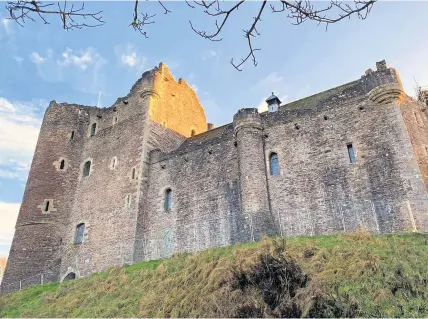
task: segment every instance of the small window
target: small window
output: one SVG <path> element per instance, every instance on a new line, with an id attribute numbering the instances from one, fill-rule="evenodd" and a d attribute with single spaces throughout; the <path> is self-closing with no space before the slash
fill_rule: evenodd
<path id="1" fill-rule="evenodd" d="M 113 157 L 111 161 L 111 168 L 114 169 L 116 167 L 117 163 L 117 158 L 115 157 Z"/>
<path id="2" fill-rule="evenodd" d="M 278 175 L 280 174 L 279 161 L 277 153 L 271 153 L 270 156 L 269 160 L 270 162 L 270 174 L 273 175 Z"/>
<path id="3" fill-rule="evenodd" d="M 191 137 L 195 136 L 196 134 L 196 132 L 193 128 L 191 131 Z"/>
<path id="4" fill-rule="evenodd" d="M 96 123 L 93 123 L 91 126 L 91 130 L 90 135 L 93 136 L 95 135 L 96 131 L 96 125 L 97 127 Z"/>
<path id="5" fill-rule="evenodd" d="M 428 155 L 428 146 L 426 145 L 424 146 L 425 154 L 427 157 Z"/>
<path id="6" fill-rule="evenodd" d="M 118 118 L 116 116 L 114 119 L 114 120 L 115 125 L 118 121 Z"/>
<path id="7" fill-rule="evenodd" d="M 74 133 L 76 132 L 72 131 L 70 137 L 71 140 L 75 139 L 74 138 Z"/>
<path id="8" fill-rule="evenodd" d="M 356 163 L 355 151 L 352 144 L 353 143 L 349 143 L 348 145 L 347 143 L 347 147 L 349 159 L 350 163 L 352 164 Z"/>
<path id="9" fill-rule="evenodd" d="M 166 212 L 170 212 L 172 207 L 172 190 L 168 188 L 165 192 L 164 205 L 164 209 Z"/>
<path id="10" fill-rule="evenodd" d="M 88 161 L 84 163 L 83 171 L 83 175 L 84 177 L 89 176 L 91 168 L 91 161 Z"/>
<path id="11" fill-rule="evenodd" d="M 131 197 L 128 193 L 126 196 L 125 194 L 125 207 L 128 208 L 131 206 Z"/>
<path id="12" fill-rule="evenodd" d="M 75 235 L 75 239 L 74 243 L 77 244 L 83 243 L 84 239 L 85 224 L 83 223 L 77 225 Z"/>
<path id="13" fill-rule="evenodd" d="M 47 212 L 49 211 L 50 204 L 50 201 L 46 201 L 45 206 L 45 210 L 44 208 L 45 212 Z"/>
<path id="14" fill-rule="evenodd" d="M 135 179 L 135 175 L 136 171 L 134 167 L 132 170 L 132 179 Z"/>
<path id="15" fill-rule="evenodd" d="M 61 160 L 59 169 L 60 168 L 62 171 L 64 169 L 65 165 L 65 160 L 63 160 L 65 159 Z"/>

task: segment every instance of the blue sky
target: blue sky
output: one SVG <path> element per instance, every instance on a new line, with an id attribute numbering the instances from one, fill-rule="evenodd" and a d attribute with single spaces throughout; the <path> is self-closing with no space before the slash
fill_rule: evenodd
<path id="1" fill-rule="evenodd" d="M 230 122 L 234 113 L 241 107 L 263 107 L 263 101 L 273 91 L 285 102 L 295 100 L 359 78 L 367 68 L 375 68 L 375 62 L 384 59 L 400 73 L 407 93 L 413 96 L 413 76 L 422 84 L 428 84 L 428 2 L 378 2 L 365 22 L 354 18 L 329 27 L 328 31 L 311 21 L 299 26 L 293 26 L 284 14 L 273 14 L 266 10 L 259 28 L 260 36 L 254 40 L 255 46 L 263 49 L 257 53 L 258 67 L 248 62 L 240 73 L 228 63 L 232 57 L 238 60 L 248 52 L 242 29 L 247 29 L 257 9 L 258 2 L 248 3 L 230 20 L 223 33 L 223 42 L 212 42 L 201 38 L 189 28 L 189 18 L 197 27 L 213 31 L 213 21 L 199 10 L 189 8 L 184 2 L 166 2 L 171 14 L 164 15 L 157 2 L 141 2 L 149 12 L 157 13 L 155 24 L 148 26 L 148 40 L 128 26 L 132 18 L 133 2 L 87 2 L 86 7 L 90 10 L 104 10 L 105 25 L 98 28 L 69 31 L 62 30 L 57 17 L 50 17 L 51 25 L 30 21 L 22 27 L 6 19 L 8 12 L 0 5 L 0 256 L 8 254 L 15 223 L 44 110 L 51 100 L 93 105 L 97 104 L 98 90 L 102 89 L 101 106 L 110 106 L 118 97 L 126 95 L 133 84 L 144 71 L 153 67 L 163 60 L 176 78 L 182 77 L 195 88 L 209 120 L 217 126 Z"/>

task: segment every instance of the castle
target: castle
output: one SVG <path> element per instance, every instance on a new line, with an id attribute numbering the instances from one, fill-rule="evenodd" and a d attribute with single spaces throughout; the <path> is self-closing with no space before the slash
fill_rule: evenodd
<path id="1" fill-rule="evenodd" d="M 380 61 L 375 71 L 368 69 L 360 79 L 283 106 L 275 94 L 268 98 L 269 111 L 259 114 L 255 108 L 240 109 L 235 115 L 232 123 L 216 128 L 209 123 L 195 93 L 184 80 L 175 81 L 164 64 L 144 73 L 126 97 L 120 98 L 108 109 L 52 101 L 45 114 L 28 179 L 1 291 L 11 291 L 36 283 L 69 279 L 88 275 L 111 266 L 167 257 L 174 253 L 198 250 L 241 242 L 255 241 L 266 235 L 296 236 L 352 232 L 361 229 L 375 233 L 428 231 L 428 135 L 427 106 L 407 96 L 404 92 L 397 72 Z"/>

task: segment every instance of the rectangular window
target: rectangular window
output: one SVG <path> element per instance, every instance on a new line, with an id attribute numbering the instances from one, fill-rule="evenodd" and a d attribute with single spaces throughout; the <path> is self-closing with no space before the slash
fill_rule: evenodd
<path id="1" fill-rule="evenodd" d="M 351 164 L 354 164 L 356 161 L 355 153 L 352 143 L 349 143 L 348 145 L 347 143 L 347 147 L 349 159 Z"/>

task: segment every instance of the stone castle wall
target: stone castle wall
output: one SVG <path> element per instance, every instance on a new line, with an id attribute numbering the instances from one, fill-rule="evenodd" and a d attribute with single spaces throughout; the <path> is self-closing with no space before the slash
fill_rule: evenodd
<path id="1" fill-rule="evenodd" d="M 426 190 L 428 170 L 428 125 L 424 107 L 404 95 L 398 74 L 381 62 L 376 71 L 368 70 L 361 79 L 280 107 L 278 112 L 259 114 L 256 109 L 240 109 L 230 124 L 208 131 L 205 115 L 195 94 L 183 80 L 176 82 L 164 65 L 145 73 L 126 97 L 118 99 L 112 107 L 104 109 L 52 102 L 45 116 L 26 189 L 2 289 L 6 286 L 43 271 L 50 264 L 60 265 L 49 280 L 60 280 L 70 273 L 82 276 L 116 265 L 166 257 L 176 252 L 195 251 L 207 248 L 260 239 L 264 235 L 296 236 L 351 232 L 361 229 L 376 233 L 428 231 L 428 198 Z M 76 225 L 85 222 L 86 228 L 83 244 L 74 244 Z M 280 175 L 271 175 L 269 158 L 272 153 L 278 154 Z M 88 160 L 92 161 L 90 176 L 82 177 L 83 164 Z M 172 209 L 165 209 L 166 190 L 171 190 Z M 357 161 L 351 164 L 347 147 L 351 142 Z M 96 134 L 91 137 L 90 130 L 94 122 L 97 126 Z M 47 200 L 51 201 L 50 212 L 43 212 Z M 65 169 L 59 169 L 61 160 L 65 160 Z M 198 134 L 191 137 L 193 129 Z"/>

